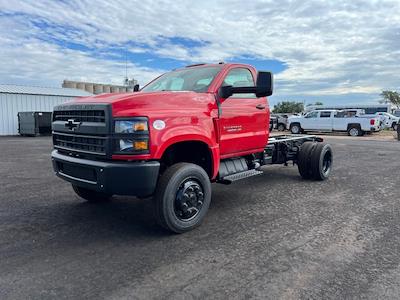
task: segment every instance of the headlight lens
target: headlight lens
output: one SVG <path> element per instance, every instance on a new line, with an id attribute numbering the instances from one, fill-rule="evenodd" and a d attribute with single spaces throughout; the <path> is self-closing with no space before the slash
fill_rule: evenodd
<path id="1" fill-rule="evenodd" d="M 129 153 L 143 151 L 147 151 L 148 149 L 148 140 L 143 140 L 123 139 L 118 139 L 117 142 L 117 152 Z"/>
<path id="2" fill-rule="evenodd" d="M 148 125 L 147 121 L 141 120 L 118 120 L 116 121 L 115 122 L 115 133 L 132 133 L 139 132 L 148 131 Z"/>
<path id="3" fill-rule="evenodd" d="M 115 120 L 114 153 L 118 154 L 142 154 L 149 153 L 149 139 L 148 122 L 146 118 L 137 118 L 139 119 L 121 120 Z"/>

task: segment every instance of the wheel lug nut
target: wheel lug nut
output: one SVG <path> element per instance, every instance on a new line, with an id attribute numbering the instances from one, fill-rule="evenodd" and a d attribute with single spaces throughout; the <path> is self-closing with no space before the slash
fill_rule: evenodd
<path id="1" fill-rule="evenodd" d="M 185 203 L 184 202 L 181 206 L 181 207 L 183 211 L 187 211 L 188 209 L 188 205 Z"/>

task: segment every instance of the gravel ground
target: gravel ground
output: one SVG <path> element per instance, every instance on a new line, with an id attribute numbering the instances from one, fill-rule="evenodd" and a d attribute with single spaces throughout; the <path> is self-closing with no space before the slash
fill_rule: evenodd
<path id="1" fill-rule="evenodd" d="M 384 299 L 398 299 L 400 292 L 400 141 L 375 141 L 343 137 L 325 138 L 332 143 L 334 151 L 334 170 L 330 179 L 325 182 L 304 181 L 298 176 L 297 168 L 280 166 L 266 167 L 263 175 L 242 181 L 230 186 L 214 185 L 211 207 L 203 225 L 194 231 L 181 235 L 172 235 L 159 228 L 153 220 L 151 201 L 119 196 L 110 203 L 96 205 L 85 203 L 74 195 L 70 186 L 53 175 L 50 162 L 51 140 L 47 137 L 30 138 L 2 137 L 0 144 L 0 299 L 61 299 L 65 298 L 150 299 L 232 298 L 293 299 L 350 299 L 355 298 Z"/>

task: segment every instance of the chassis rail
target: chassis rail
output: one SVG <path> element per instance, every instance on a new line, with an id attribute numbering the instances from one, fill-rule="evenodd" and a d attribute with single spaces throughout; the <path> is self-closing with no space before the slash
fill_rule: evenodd
<path id="1" fill-rule="evenodd" d="M 314 142 L 323 142 L 323 139 L 314 135 L 276 135 L 278 136 L 273 136 L 268 139 L 268 143 L 265 149 L 264 153 L 263 164 L 286 164 L 290 161 L 297 163 L 298 154 L 300 150 L 301 145 L 305 142 L 311 141 Z"/>
<path id="2" fill-rule="evenodd" d="M 300 141 L 302 140 L 303 142 L 308 141 L 316 141 L 321 142 L 324 140 L 323 139 L 317 136 L 313 135 L 276 135 L 278 136 L 273 136 L 268 139 L 268 142 L 267 147 L 272 144 L 287 142 L 296 141 Z"/>

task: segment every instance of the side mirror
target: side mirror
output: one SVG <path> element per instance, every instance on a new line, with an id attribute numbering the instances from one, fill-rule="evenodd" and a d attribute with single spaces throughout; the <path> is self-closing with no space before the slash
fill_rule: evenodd
<path id="1" fill-rule="evenodd" d="M 139 91 L 139 84 L 135 84 L 137 85 L 134 85 L 133 90 L 135 92 Z"/>
<path id="2" fill-rule="evenodd" d="M 257 77 L 257 81 L 256 88 L 257 88 L 256 92 L 256 96 L 258 97 L 262 97 L 271 96 L 273 93 L 273 75 L 271 72 L 259 71 Z"/>
<path id="3" fill-rule="evenodd" d="M 269 96 L 273 94 L 273 76 L 271 72 L 259 71 L 257 77 L 257 81 L 256 86 L 248 87 L 221 86 L 219 90 L 218 89 L 218 94 L 221 98 L 226 99 L 235 94 L 245 94 L 252 93 L 256 94 L 257 98 Z"/>

